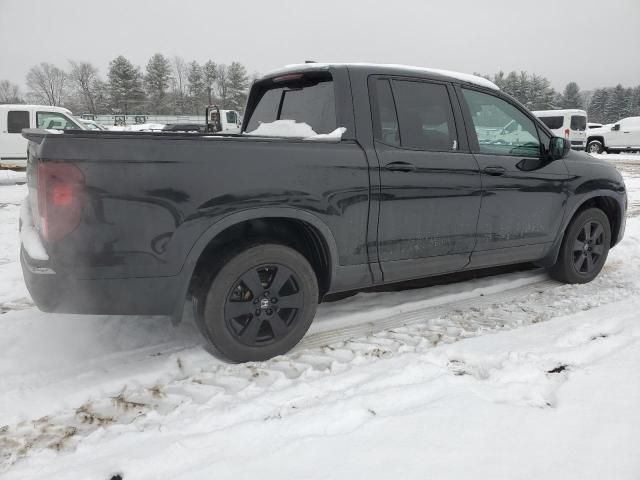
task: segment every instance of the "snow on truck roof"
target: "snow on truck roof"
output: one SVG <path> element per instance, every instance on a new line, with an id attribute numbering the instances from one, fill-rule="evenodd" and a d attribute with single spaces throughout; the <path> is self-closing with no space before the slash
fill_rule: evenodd
<path id="1" fill-rule="evenodd" d="M 466 82 L 493 89 L 499 90 L 499 87 L 489 80 L 476 75 L 447 70 L 396 64 L 355 63 L 307 63 L 303 64 L 296 64 L 288 65 L 280 69 L 275 70 L 266 74 L 265 77 L 269 77 L 294 72 L 318 70 L 325 70 L 334 67 L 342 66 L 343 67 L 361 67 L 391 69 L 409 71 L 417 73 L 432 74 L 450 77 L 460 81 Z"/>

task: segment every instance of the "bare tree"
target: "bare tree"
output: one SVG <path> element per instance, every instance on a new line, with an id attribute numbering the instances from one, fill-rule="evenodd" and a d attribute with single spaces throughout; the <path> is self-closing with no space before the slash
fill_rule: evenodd
<path id="1" fill-rule="evenodd" d="M 188 65 L 182 57 L 174 56 L 172 63 L 173 74 L 172 78 L 174 99 L 176 107 L 176 113 L 181 114 L 185 114 L 185 101 L 187 96 L 188 86 Z"/>
<path id="2" fill-rule="evenodd" d="M 54 106 L 60 106 L 64 97 L 67 78 L 65 72 L 54 65 L 43 62 L 31 68 L 26 76 L 27 84 L 31 91 L 32 96 L 42 103 Z"/>
<path id="3" fill-rule="evenodd" d="M 96 102 L 102 83 L 98 77 L 98 70 L 90 62 L 77 62 L 70 60 L 71 69 L 68 78 L 75 92 L 82 101 L 84 108 L 93 114 L 97 114 L 97 107 Z"/>
<path id="4" fill-rule="evenodd" d="M 0 80 L 0 104 L 6 104 L 21 103 L 22 101 L 19 86 L 7 80 Z"/>

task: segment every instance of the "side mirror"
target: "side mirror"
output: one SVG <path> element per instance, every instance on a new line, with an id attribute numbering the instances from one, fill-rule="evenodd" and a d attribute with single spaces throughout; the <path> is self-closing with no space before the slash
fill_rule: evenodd
<path id="1" fill-rule="evenodd" d="M 613 131 L 619 131 L 620 129 L 620 124 L 616 124 L 611 127 L 612 132 Z"/>
<path id="2" fill-rule="evenodd" d="M 571 148 L 571 144 L 569 140 L 561 137 L 552 137 L 550 142 L 549 149 L 549 156 L 551 160 L 555 160 L 565 158 L 569 152 Z"/>

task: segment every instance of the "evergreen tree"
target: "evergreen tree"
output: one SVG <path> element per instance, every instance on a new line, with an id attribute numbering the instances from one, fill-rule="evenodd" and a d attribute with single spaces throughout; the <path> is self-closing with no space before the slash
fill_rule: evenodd
<path id="1" fill-rule="evenodd" d="M 144 78 L 144 82 L 150 105 L 151 113 L 164 113 L 167 109 L 167 93 L 171 78 L 171 66 L 169 60 L 160 53 L 156 53 L 149 60 L 146 67 L 146 74 Z"/>
<path id="2" fill-rule="evenodd" d="M 630 116 L 640 116 L 640 85 L 631 90 L 629 97 L 629 108 L 628 106 Z"/>
<path id="3" fill-rule="evenodd" d="M 214 86 L 216 81 L 218 77 L 218 68 L 215 62 L 209 60 L 204 64 L 202 68 L 203 76 L 203 84 L 207 99 L 208 104 L 210 105 L 214 104 L 215 99 L 214 96 Z"/>
<path id="4" fill-rule="evenodd" d="M 228 74 L 228 67 L 224 64 L 219 64 L 216 68 L 216 84 L 217 96 L 219 100 L 219 107 L 223 109 L 227 109 L 228 95 L 229 91 Z"/>
<path id="5" fill-rule="evenodd" d="M 204 109 L 205 97 L 205 82 L 202 68 L 196 61 L 192 61 L 188 67 L 187 79 L 188 83 L 188 89 L 190 108 L 192 113 L 196 113 Z"/>
<path id="6" fill-rule="evenodd" d="M 607 103 L 608 97 L 608 91 L 604 88 L 596 89 L 593 94 L 587 111 L 589 120 L 593 122 L 601 123 L 605 123 L 605 107 Z"/>
<path id="7" fill-rule="evenodd" d="M 228 87 L 228 108 L 240 111 L 244 110 L 248 94 L 247 90 L 249 85 L 249 79 L 246 68 L 238 62 L 232 62 L 228 69 L 227 75 Z"/>
<path id="8" fill-rule="evenodd" d="M 580 88 L 576 82 L 569 82 L 566 86 L 561 97 L 561 104 L 563 108 L 568 109 L 578 109 L 582 108 L 580 93 Z"/>
<path id="9" fill-rule="evenodd" d="M 629 95 L 627 91 L 620 83 L 609 93 L 604 110 L 605 123 L 612 123 L 628 116 L 629 110 L 628 111 L 629 104 L 627 96 Z"/>
<path id="10" fill-rule="evenodd" d="M 137 113 L 139 108 L 145 97 L 143 86 L 143 78 L 139 67 L 135 66 L 122 55 L 109 62 L 108 83 L 112 107 L 124 114 Z"/>

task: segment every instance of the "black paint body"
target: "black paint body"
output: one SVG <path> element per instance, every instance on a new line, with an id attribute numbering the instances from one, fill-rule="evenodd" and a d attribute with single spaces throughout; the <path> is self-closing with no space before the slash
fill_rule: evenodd
<path id="1" fill-rule="evenodd" d="M 468 114 L 456 103 L 454 107 L 461 137 L 458 152 L 427 152 L 389 147 L 374 141 L 368 80 L 371 76 L 406 77 L 444 82 L 453 96 L 461 84 L 502 97 L 518 106 L 548 134 L 546 127 L 509 96 L 441 75 L 386 67 L 337 66 L 330 69 L 335 84 L 337 124 L 348 128 L 341 142 L 314 142 L 291 139 L 230 136 L 217 138 L 191 134 L 99 132 L 72 132 L 57 136 L 38 130 L 25 132 L 29 143 L 28 183 L 31 192 L 37 187 L 36 162 L 70 162 L 81 168 L 87 185 L 81 224 L 66 238 L 45 246 L 51 260 L 41 263 L 21 254 L 26 282 L 37 304 L 44 306 L 44 297 L 58 296 L 59 312 L 179 315 L 198 259 L 209 243 L 230 227 L 252 219 L 290 219 L 308 226 L 322 241 L 328 257 L 326 293 L 363 288 L 378 284 L 468 269 L 532 261 L 547 265 L 554 263 L 566 227 L 577 209 L 592 198 L 604 197 L 613 205 L 612 244 L 623 237 L 626 196 L 623 180 L 615 168 L 584 153 L 570 152 L 566 158 L 552 161 L 480 154 Z M 416 169 L 402 172 L 385 167 L 391 162 L 408 162 Z M 505 173 L 497 177 L 483 172 L 485 166 L 503 166 Z M 32 193 L 31 210 L 37 210 Z"/>

